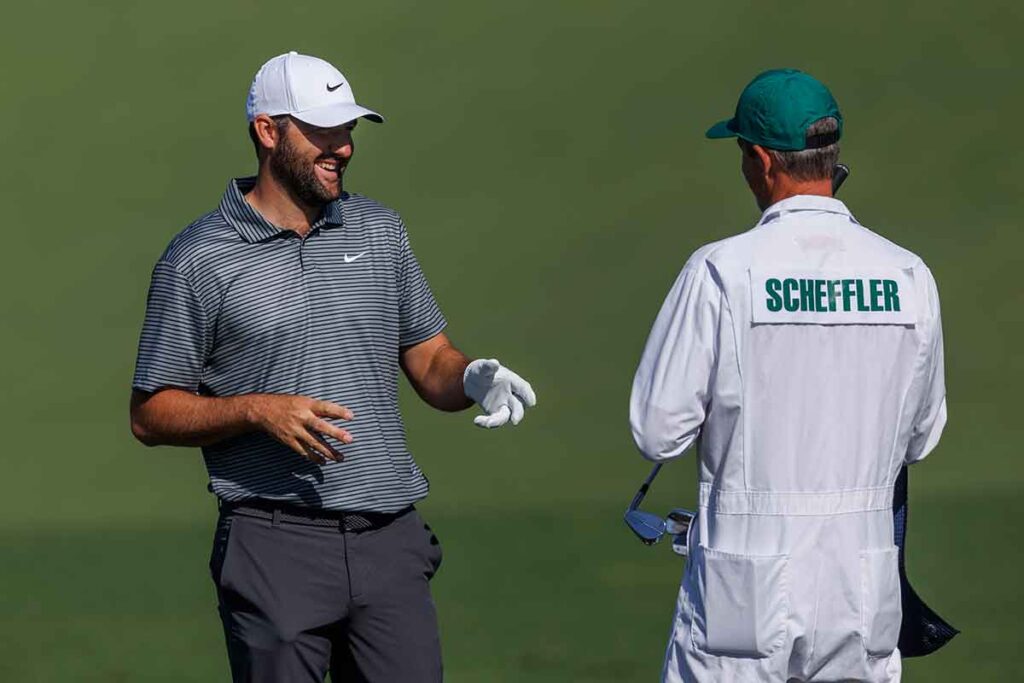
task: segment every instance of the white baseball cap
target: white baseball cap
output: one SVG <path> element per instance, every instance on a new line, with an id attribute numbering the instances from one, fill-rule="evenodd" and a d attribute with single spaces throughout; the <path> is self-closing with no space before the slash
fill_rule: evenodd
<path id="1" fill-rule="evenodd" d="M 274 116 L 287 114 L 314 126 L 327 128 L 341 125 L 362 117 L 381 124 L 384 120 L 380 114 L 356 104 L 350 84 L 340 71 L 324 60 L 292 51 L 270 59 L 258 71 L 251 85 L 246 102 L 247 121 L 252 122 L 259 113 Z"/>

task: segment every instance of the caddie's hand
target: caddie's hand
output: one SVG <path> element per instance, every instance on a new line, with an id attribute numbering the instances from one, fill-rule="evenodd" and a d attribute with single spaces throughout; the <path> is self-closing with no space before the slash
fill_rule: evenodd
<path id="1" fill-rule="evenodd" d="M 322 465 L 329 460 L 339 462 L 343 460 L 343 455 L 329 444 L 324 437 L 330 437 L 344 444 L 352 443 L 353 439 L 350 433 L 328 422 L 326 418 L 350 420 L 355 416 L 348 408 L 329 402 L 301 396 L 259 394 L 251 397 L 250 412 L 253 422 L 260 428 L 307 460 Z"/>
<path id="2" fill-rule="evenodd" d="M 510 421 L 514 425 L 518 425 L 523 419 L 526 407 L 533 407 L 536 403 L 536 396 L 530 384 L 516 373 L 504 367 L 495 359 L 480 359 L 470 362 L 464 373 L 464 390 L 466 395 L 480 405 L 486 414 L 474 417 L 474 424 L 486 428 L 500 427 Z"/>

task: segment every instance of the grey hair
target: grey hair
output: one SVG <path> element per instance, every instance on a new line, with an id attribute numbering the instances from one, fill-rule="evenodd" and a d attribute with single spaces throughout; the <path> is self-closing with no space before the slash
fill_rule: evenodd
<path id="1" fill-rule="evenodd" d="M 785 174 L 798 181 L 810 181 L 832 179 L 834 168 L 839 158 L 840 149 L 838 141 L 826 146 L 795 151 L 783 151 L 766 149 L 772 160 Z M 839 129 L 839 123 L 835 117 L 826 117 L 811 124 L 806 131 L 806 137 L 836 133 Z"/>

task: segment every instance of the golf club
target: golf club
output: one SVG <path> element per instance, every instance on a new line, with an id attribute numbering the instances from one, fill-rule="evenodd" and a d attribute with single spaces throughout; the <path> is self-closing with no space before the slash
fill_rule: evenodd
<path id="1" fill-rule="evenodd" d="M 649 512 L 640 510 L 639 506 L 662 467 L 661 463 L 654 466 L 632 500 L 625 513 L 624 522 L 645 545 L 654 545 L 667 533 L 673 537 L 672 548 L 678 554 L 687 556 L 687 536 L 691 522 L 695 516 L 694 512 L 681 508 L 674 509 L 664 518 Z"/>
<path id="2" fill-rule="evenodd" d="M 850 168 L 844 164 L 840 163 L 835 165 L 832 180 L 832 195 L 835 196 L 842 185 L 849 175 L 850 173 Z"/>

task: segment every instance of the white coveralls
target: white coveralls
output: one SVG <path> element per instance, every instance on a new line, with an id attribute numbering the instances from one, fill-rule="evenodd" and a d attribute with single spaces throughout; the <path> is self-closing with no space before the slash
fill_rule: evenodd
<path id="1" fill-rule="evenodd" d="M 696 441 L 699 458 L 699 513 L 690 531 L 689 552 L 662 675 L 664 681 L 898 681 L 902 670 L 897 641 L 902 618 L 892 510 L 893 484 L 902 465 L 923 459 L 937 443 L 946 419 L 943 355 L 938 296 L 933 276 L 919 257 L 859 225 L 842 202 L 828 197 L 795 196 L 769 207 L 751 231 L 702 247 L 689 259 L 663 304 L 646 345 L 632 388 L 630 418 L 634 438 L 643 455 L 654 462 L 678 457 Z"/>

